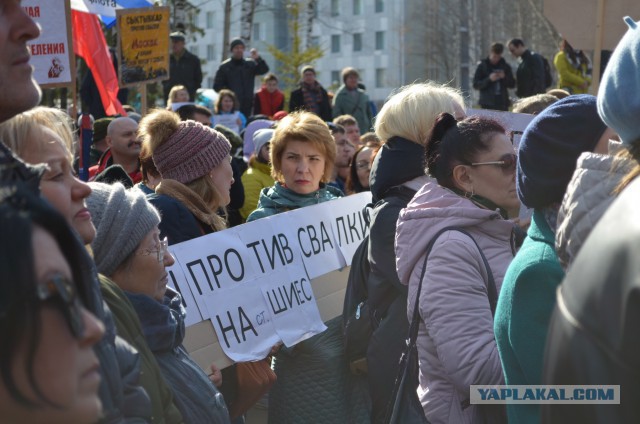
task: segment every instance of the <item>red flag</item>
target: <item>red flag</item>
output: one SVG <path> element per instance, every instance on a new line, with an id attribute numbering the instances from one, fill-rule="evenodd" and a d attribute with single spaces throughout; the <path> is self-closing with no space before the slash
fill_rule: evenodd
<path id="1" fill-rule="evenodd" d="M 92 14 L 72 10 L 73 32 L 74 32 L 73 41 L 74 53 L 84 59 L 92 73 L 101 97 L 102 103 L 107 116 L 119 114 L 124 116 L 128 115 L 117 98 L 118 90 L 119 90 L 117 76 L 113 67 L 109 51 L 97 16 Z"/>

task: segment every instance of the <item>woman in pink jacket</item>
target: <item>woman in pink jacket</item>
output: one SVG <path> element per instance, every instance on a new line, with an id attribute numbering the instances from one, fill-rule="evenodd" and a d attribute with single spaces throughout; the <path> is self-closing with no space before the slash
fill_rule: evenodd
<path id="1" fill-rule="evenodd" d="M 469 404 L 470 385 L 488 385 L 503 384 L 502 368 L 493 333 L 493 308 L 506 270 L 515 253 L 512 222 L 508 220 L 506 211 L 519 208 L 515 182 L 516 155 L 503 127 L 495 121 L 474 117 L 457 122 L 452 115 L 443 113 L 437 119 L 426 147 L 427 173 L 437 181 L 427 181 L 399 216 L 396 234 L 396 264 L 401 283 L 409 285 L 408 316 L 412 318 L 427 246 L 436 233 L 447 227 L 456 227 L 468 232 L 447 231 L 438 236 L 429 256 L 419 299 L 420 323 L 417 344 L 420 367 L 418 395 L 429 423 L 468 423 L 501 422 L 503 417 L 502 406 L 492 409 Z M 490 274 L 495 282 L 495 294 L 491 295 Z M 487 260 L 489 267 L 485 266 L 483 255 Z"/>

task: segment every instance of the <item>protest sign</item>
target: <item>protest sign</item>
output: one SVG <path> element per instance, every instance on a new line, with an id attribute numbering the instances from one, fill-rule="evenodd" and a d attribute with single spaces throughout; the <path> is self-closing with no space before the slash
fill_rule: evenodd
<path id="1" fill-rule="evenodd" d="M 116 9 L 118 33 L 119 79 L 121 86 L 127 86 L 164 80 L 169 78 L 169 7 L 155 7 L 151 8 L 129 9 Z"/>
<path id="2" fill-rule="evenodd" d="M 214 125 L 222 125 L 228 128 L 237 134 L 241 133 L 240 132 L 240 126 L 238 122 L 240 121 L 239 112 L 228 114 L 217 114 L 213 115 L 213 121 Z"/>
<path id="3" fill-rule="evenodd" d="M 361 213 L 364 206 L 371 201 L 371 194 L 367 192 L 266 218 L 171 246 L 170 250 L 176 259 L 171 278 L 185 295 L 188 315 L 196 315 L 188 322 L 202 328 L 197 319 L 210 319 L 220 346 L 227 356 L 236 361 L 260 359 L 279 339 L 289 347 L 324 330 L 323 315 L 319 310 L 315 289 L 311 289 L 318 277 L 344 267 L 350 261 L 355 249 L 369 229 Z M 346 277 L 327 292 L 320 288 L 323 298 L 329 298 L 332 317 L 341 309 Z M 197 349 L 205 348 L 196 342 Z"/>
<path id="4" fill-rule="evenodd" d="M 41 87 L 46 88 L 68 85 L 72 84 L 75 71 L 75 63 L 73 59 L 73 48 L 71 30 L 70 8 L 67 0 L 52 0 L 44 2 L 37 0 L 23 0 L 21 6 L 25 11 L 38 25 L 41 29 L 40 37 L 30 40 L 27 44 L 31 54 L 30 64 L 34 67 L 33 77 Z"/>
<path id="5" fill-rule="evenodd" d="M 467 116 L 479 116 L 494 119 L 504 126 L 507 131 L 507 133 L 510 137 L 515 148 L 518 148 L 521 136 L 529 123 L 535 118 L 535 115 L 483 109 L 467 109 Z"/>

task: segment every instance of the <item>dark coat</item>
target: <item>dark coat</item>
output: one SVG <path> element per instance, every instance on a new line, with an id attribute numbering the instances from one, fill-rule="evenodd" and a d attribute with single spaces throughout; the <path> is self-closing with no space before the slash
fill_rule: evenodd
<path id="1" fill-rule="evenodd" d="M 161 216 L 161 221 L 159 225 L 161 239 L 167 236 L 169 245 L 171 245 L 190 240 L 204 235 L 203 226 L 185 205 L 172 197 L 162 194 L 154 193 L 146 197 L 149 201 L 159 212 Z"/>
<path id="2" fill-rule="evenodd" d="M 493 109 L 507 111 L 510 104 L 508 88 L 515 88 L 515 81 L 511 67 L 502 57 L 495 65 L 487 58 L 478 63 L 473 80 L 473 87 L 480 91 L 480 95 L 479 104 L 486 109 Z M 504 70 L 504 78 L 492 82 L 490 78 L 491 73 L 497 70 Z"/>
<path id="3" fill-rule="evenodd" d="M 118 334 L 138 350 L 141 360 L 140 384 L 145 389 L 151 400 L 152 410 L 152 423 L 183 423 L 183 418 L 173 402 L 173 395 L 162 374 L 153 354 L 145 341 L 140 322 L 135 310 L 124 292 L 110 278 L 100 275 L 101 292 L 112 311 Z"/>
<path id="4" fill-rule="evenodd" d="M 373 330 L 367 353 L 369 388 L 372 404 L 372 423 L 382 423 L 398 371 L 398 361 L 404 349 L 408 331 L 407 308 L 407 287 L 401 283 L 396 272 L 394 244 L 397 220 L 401 209 L 408 204 L 416 191 L 401 185 L 424 174 L 422 161 L 424 149 L 421 145 L 399 137 L 392 137 L 380 150 L 374 161 L 371 173 L 371 189 L 375 205 L 371 215 L 370 242 L 368 255 L 371 269 L 367 283 L 368 299 Z"/>
<path id="5" fill-rule="evenodd" d="M 176 85 L 184 85 L 189 93 L 191 102 L 195 100 L 196 90 L 201 87 L 202 79 L 202 75 L 200 59 L 195 55 L 184 49 L 183 55 L 177 60 L 174 55 L 170 55 L 170 78 L 163 82 L 165 102 L 172 87 Z"/>
<path id="6" fill-rule="evenodd" d="M 258 57 L 256 60 L 248 59 L 237 60 L 232 58 L 225 60 L 218 69 L 215 76 L 213 89 L 217 92 L 223 89 L 228 89 L 234 92 L 240 104 L 240 111 L 247 117 L 252 116 L 252 110 L 254 93 L 255 79 L 256 75 L 262 75 L 268 72 L 269 68 L 267 64 L 262 58 Z"/>
<path id="7" fill-rule="evenodd" d="M 640 223 L 636 214 L 640 205 L 640 180 L 636 179 L 625 188 L 602 217 L 586 240 L 568 271 L 557 293 L 556 303 L 550 323 L 546 346 L 542 384 L 579 385 L 620 385 L 620 405 L 608 405 L 594 403 L 578 405 L 541 404 L 542 423 L 627 423 L 640 422 L 640 334 L 637 327 L 640 317 L 640 243 Z"/>
<path id="8" fill-rule="evenodd" d="M 529 97 L 538 94 L 545 93 L 545 74 L 543 61 L 539 55 L 533 54 L 530 50 L 526 50 L 521 57 L 521 61 L 516 72 L 516 93 L 519 98 Z"/>
<path id="9" fill-rule="evenodd" d="M 203 424 L 229 424 L 230 420 L 228 411 L 223 397 L 204 371 L 189 356 L 182 344 L 185 334 L 185 327 L 184 320 L 186 315 L 181 296 L 174 290 L 167 288 L 163 301 L 159 302 L 147 295 L 126 293 L 130 300 L 140 320 L 145 338 L 150 349 L 154 354 L 162 372 L 173 392 L 175 403 L 184 418 L 184 423 Z"/>
<path id="10" fill-rule="evenodd" d="M 318 115 L 323 121 L 328 122 L 332 120 L 332 107 L 327 92 L 320 84 L 319 87 L 321 97 L 321 101 L 319 105 L 319 111 Z M 289 111 L 293 112 L 300 109 L 310 111 L 310 108 L 306 107 L 302 87 L 297 88 L 299 89 L 294 90 L 291 94 L 289 105 Z"/>

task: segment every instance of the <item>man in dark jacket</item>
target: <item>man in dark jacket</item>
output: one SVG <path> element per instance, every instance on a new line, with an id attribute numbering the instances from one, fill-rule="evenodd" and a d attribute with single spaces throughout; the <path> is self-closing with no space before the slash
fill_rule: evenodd
<path id="1" fill-rule="evenodd" d="M 301 73 L 302 79 L 300 83 L 300 87 L 291 93 L 289 108 L 291 112 L 302 109 L 313 113 L 317 115 L 323 120 L 327 122 L 332 120 L 332 110 L 328 95 L 326 91 L 316 79 L 316 74 L 315 69 L 311 66 L 303 66 Z"/>
<path id="2" fill-rule="evenodd" d="M 519 98 L 528 97 L 545 92 L 545 76 L 544 65 L 541 57 L 528 50 L 521 39 L 515 38 L 508 42 L 508 48 L 513 56 L 521 59 L 516 74 L 516 93 Z"/>
<path id="3" fill-rule="evenodd" d="M 130 345 L 116 335 L 112 316 L 100 293 L 93 261 L 87 253 L 76 265 L 85 271 L 93 273 L 96 279 L 94 289 L 90 295 L 90 304 L 85 305 L 105 326 L 105 334 L 101 341 L 93 347 L 100 364 L 101 378 L 99 394 L 102 403 L 104 423 L 146 423 L 151 419 L 151 406 L 147 393 L 137 384 L 140 372 L 138 354 Z M 0 10 L 0 123 L 36 106 L 40 100 L 40 92 L 36 83 L 32 78 L 32 68 L 28 64 L 27 42 L 38 37 L 40 32 L 37 26 L 18 2 L 3 2 L 3 6 Z M 35 193 L 39 193 L 40 178 L 44 170 L 44 165 L 30 166 L 18 159 L 4 144 L 0 143 L 0 191 L 15 184 L 23 184 Z M 16 62 L 16 57 L 22 58 Z"/>
<path id="4" fill-rule="evenodd" d="M 267 63 L 260 57 L 256 49 L 250 49 L 251 59 L 244 59 L 245 44 L 240 38 L 236 38 L 231 41 L 230 45 L 231 57 L 222 63 L 218 69 L 215 76 L 213 89 L 217 92 L 223 89 L 228 89 L 234 92 L 240 103 L 240 110 L 246 117 L 250 117 L 252 113 L 254 94 L 255 76 L 266 74 L 269 70 Z"/>
<path id="5" fill-rule="evenodd" d="M 509 97 L 508 88 L 515 88 L 515 82 L 512 71 L 511 66 L 507 64 L 502 55 L 504 48 L 502 43 L 492 43 L 489 56 L 485 59 L 480 61 L 475 72 L 473 83 L 473 88 L 480 91 L 479 105 L 484 109 L 490 109 L 507 111 L 510 104 Z"/>
<path id="6" fill-rule="evenodd" d="M 200 59 L 185 48 L 185 34 L 181 32 L 175 32 L 170 34 L 172 52 L 170 59 L 170 78 L 163 83 L 165 102 L 172 87 L 176 85 L 184 85 L 189 93 L 190 101 L 194 101 L 197 89 L 201 87 L 202 79 L 202 75 Z"/>

